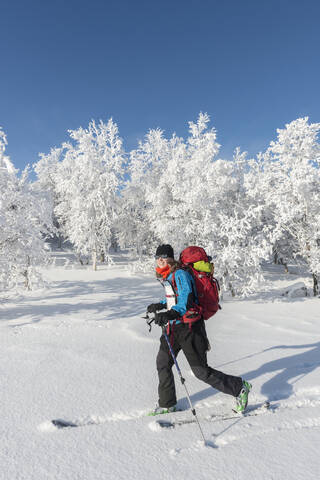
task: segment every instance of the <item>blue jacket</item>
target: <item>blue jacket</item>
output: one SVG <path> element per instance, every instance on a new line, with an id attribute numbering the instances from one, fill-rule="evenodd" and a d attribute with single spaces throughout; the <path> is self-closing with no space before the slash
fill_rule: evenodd
<path id="1" fill-rule="evenodd" d="M 172 307 L 172 309 L 176 310 L 179 314 L 182 317 L 192 305 L 194 302 L 198 304 L 198 301 L 194 279 L 189 272 L 179 269 L 174 272 L 175 277 L 175 281 L 177 288 L 177 304 Z M 173 274 L 171 273 L 166 280 L 172 284 L 172 280 Z M 166 304 L 166 300 L 161 300 L 161 303 Z M 179 319 L 176 323 L 180 323 Z M 170 323 L 174 323 L 171 320 Z"/>

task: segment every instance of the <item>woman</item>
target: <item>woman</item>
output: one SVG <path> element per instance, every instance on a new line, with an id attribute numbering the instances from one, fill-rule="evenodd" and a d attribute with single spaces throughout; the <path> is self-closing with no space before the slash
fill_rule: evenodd
<path id="1" fill-rule="evenodd" d="M 175 295 L 167 295 L 167 300 L 152 304 L 147 307 L 148 313 L 155 313 L 155 323 L 166 328 L 175 357 L 182 349 L 195 376 L 219 391 L 236 397 L 236 410 L 241 414 L 245 409 L 248 402 L 248 395 L 251 388 L 250 384 L 241 378 L 225 374 L 208 366 L 207 361 L 208 340 L 206 334 L 203 317 L 191 325 L 183 322 L 182 318 L 193 305 L 198 302 L 194 279 L 190 273 L 180 268 L 179 263 L 174 260 L 174 253 L 171 245 L 161 245 L 157 248 L 155 257 L 157 263 L 156 272 L 157 276 L 163 283 L 170 282 Z M 174 379 L 172 369 L 174 362 L 164 335 L 160 339 L 160 347 L 157 357 L 157 368 L 159 379 L 159 385 L 158 389 L 159 399 L 156 407 L 149 415 L 168 413 L 175 411 L 177 402 Z M 169 308 L 166 312 L 157 313 L 164 308 Z"/>

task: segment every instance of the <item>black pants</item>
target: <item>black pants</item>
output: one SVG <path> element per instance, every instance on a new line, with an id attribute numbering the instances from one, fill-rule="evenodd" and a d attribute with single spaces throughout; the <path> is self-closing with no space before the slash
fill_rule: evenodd
<path id="1" fill-rule="evenodd" d="M 242 379 L 239 377 L 228 375 L 209 367 L 207 363 L 207 350 L 208 344 L 203 319 L 193 325 L 191 330 L 188 325 L 182 323 L 174 326 L 173 334 L 169 336 L 175 357 L 182 349 L 195 376 L 199 379 L 210 385 L 214 388 L 222 392 L 237 397 L 242 388 Z M 159 406 L 165 408 L 169 408 L 177 403 L 174 380 L 172 369 L 174 363 L 164 335 L 160 337 L 160 348 L 157 357 L 157 368 L 159 379 L 159 385 L 158 389 L 159 397 Z"/>

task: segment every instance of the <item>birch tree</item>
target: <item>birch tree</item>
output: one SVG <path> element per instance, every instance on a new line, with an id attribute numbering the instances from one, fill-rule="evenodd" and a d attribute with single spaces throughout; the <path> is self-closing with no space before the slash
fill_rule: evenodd
<path id="1" fill-rule="evenodd" d="M 5 154 L 5 149 L 7 142 L 4 132 L 0 130 L 0 240 L 0 284 L 2 289 L 7 289 L 24 284 L 25 288 L 30 289 L 34 288 L 40 279 L 40 275 L 37 267 L 44 264 L 48 259 L 45 241 L 45 236 L 50 234 L 52 227 L 51 219 L 48 213 L 48 205 L 46 197 L 36 190 L 28 180 L 28 168 L 25 169 L 19 178 L 17 172 L 9 158 Z"/>
<path id="2" fill-rule="evenodd" d="M 56 190 L 59 200 L 55 212 L 65 237 L 73 244 L 78 255 L 91 255 L 94 271 L 97 267 L 97 257 L 102 254 L 107 256 L 111 244 L 116 216 L 119 191 L 123 176 L 124 153 L 122 147 L 122 141 L 119 136 L 117 125 L 110 119 L 106 124 L 101 121 L 97 124 L 92 120 L 87 129 L 69 130 L 71 141 L 63 145 L 62 161 L 58 165 L 56 181 Z"/>

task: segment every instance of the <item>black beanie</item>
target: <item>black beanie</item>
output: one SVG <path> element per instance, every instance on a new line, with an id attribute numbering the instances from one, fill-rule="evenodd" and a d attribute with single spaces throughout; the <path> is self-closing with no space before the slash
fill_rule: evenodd
<path id="1" fill-rule="evenodd" d="M 165 244 L 158 246 L 155 256 L 158 257 L 162 257 L 166 258 L 171 257 L 169 258 L 174 258 L 174 252 L 172 246 L 168 244 Z"/>

